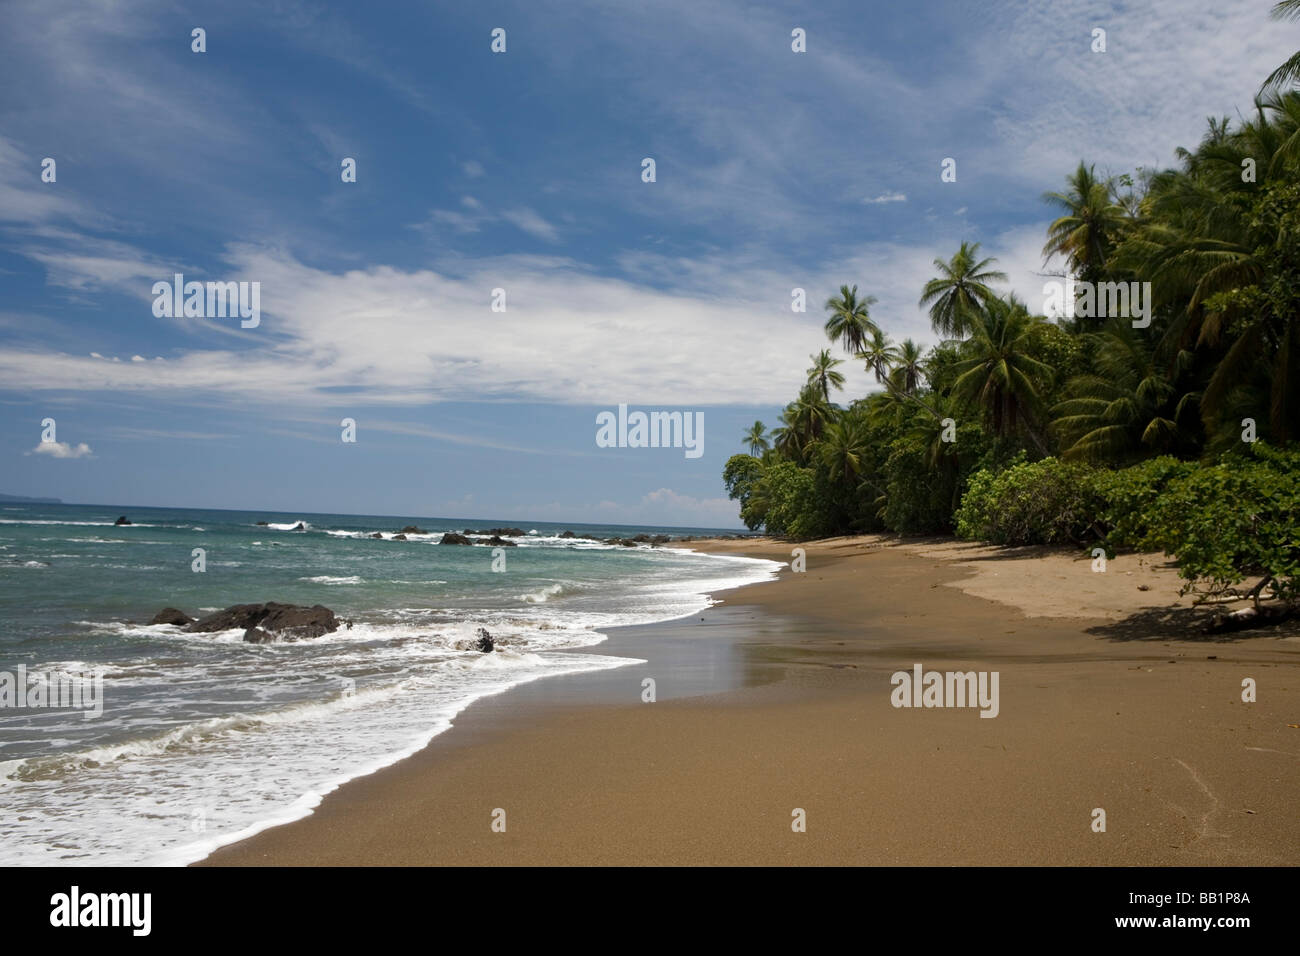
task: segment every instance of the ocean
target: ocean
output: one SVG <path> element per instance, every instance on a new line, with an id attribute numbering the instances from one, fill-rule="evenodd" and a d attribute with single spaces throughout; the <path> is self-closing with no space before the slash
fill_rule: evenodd
<path id="1" fill-rule="evenodd" d="M 330 789 L 417 752 L 473 700 L 545 677 L 620 667 L 636 661 L 598 653 L 606 628 L 683 618 L 710 605 L 709 591 L 770 579 L 778 563 L 644 546 L 630 548 L 591 540 L 645 533 L 701 536 L 735 531 L 386 516 L 333 515 L 4 503 L 0 508 L 0 673 L 102 672 L 102 715 L 86 719 L 86 709 L 0 706 L 0 809 L 4 822 L 1 865 L 178 865 L 200 859 L 219 846 L 307 814 Z M 147 622 L 166 605 L 196 617 L 238 603 L 324 604 L 354 625 L 319 638 L 267 644 L 244 643 L 241 631 L 201 634 Z M 514 526 L 527 532 L 513 549 L 440 545 L 441 532 Z M 498 644 L 491 654 L 471 649 L 478 628 L 486 628 Z M 408 524 L 429 532 L 396 542 L 391 535 Z M 204 550 L 205 571 L 193 571 L 196 547 Z"/>

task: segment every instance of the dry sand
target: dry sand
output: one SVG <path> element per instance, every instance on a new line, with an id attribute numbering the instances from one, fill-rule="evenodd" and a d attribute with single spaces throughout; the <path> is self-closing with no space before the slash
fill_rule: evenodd
<path id="1" fill-rule="evenodd" d="M 1300 638 L 1278 627 L 1213 641 L 1195 632 L 1207 611 L 1191 607 L 1172 568 L 1150 558 L 1121 557 L 1094 574 L 1090 560 L 1057 550 L 981 548 L 947 540 L 902 543 L 862 536 L 806 544 L 807 572 L 724 593 L 723 604 L 685 621 L 615 631 L 599 652 L 646 659 L 647 664 L 538 682 L 474 704 L 420 754 L 329 794 L 312 816 L 216 852 L 207 865 L 413 864 L 728 864 L 1293 865 L 1300 861 Z M 985 720 L 973 709 L 903 709 L 890 706 L 890 675 L 918 663 L 928 669 L 1000 672 L 1000 714 Z M 762 539 L 691 543 L 696 549 L 790 560 L 792 545 Z M 642 679 L 657 680 L 657 702 L 641 702 Z M 1242 679 L 1257 681 L 1258 702 L 1242 703 Z M 807 832 L 791 830 L 794 810 L 806 811 Z M 506 832 L 492 832 L 492 814 L 505 809 Z M 1106 811 L 1106 832 L 1091 829 L 1096 807 Z"/>

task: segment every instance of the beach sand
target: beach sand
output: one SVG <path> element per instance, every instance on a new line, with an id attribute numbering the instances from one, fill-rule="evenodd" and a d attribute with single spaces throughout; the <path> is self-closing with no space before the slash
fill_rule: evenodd
<path id="1" fill-rule="evenodd" d="M 1192 608 L 1172 567 L 1152 556 L 1121 556 L 1094 574 L 1089 558 L 1056 549 L 997 549 L 944 540 L 903 542 L 868 536 L 805 544 L 808 571 L 721 594 L 723 603 L 686 620 L 614 631 L 599 651 L 648 661 L 617 670 L 540 681 L 473 704 L 423 752 L 329 794 L 311 816 L 217 851 L 206 865 L 878 864 L 989 865 L 1295 865 L 1300 859 L 1300 640 L 1294 626 L 1206 639 L 1195 630 L 1208 612 Z M 890 675 L 919 663 L 927 670 L 998 671 L 1001 711 L 991 720 L 970 708 L 894 708 Z M 792 544 L 757 539 L 692 542 L 689 548 L 791 560 Z M 1256 680 L 1258 702 L 1242 703 L 1242 680 Z M 641 701 L 645 677 L 656 679 L 656 702 Z M 796 808 L 805 811 L 806 833 L 791 830 Z M 1092 830 L 1096 808 L 1105 810 L 1105 833 Z M 497 808 L 505 810 L 505 833 L 491 829 Z"/>

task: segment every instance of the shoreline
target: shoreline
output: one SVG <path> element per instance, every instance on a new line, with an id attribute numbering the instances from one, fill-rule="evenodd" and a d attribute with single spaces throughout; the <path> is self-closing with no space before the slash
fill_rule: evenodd
<path id="1" fill-rule="evenodd" d="M 328 793 L 309 815 L 217 849 L 197 865 L 662 863 L 1287 864 L 1300 851 L 1300 825 L 1287 807 L 1300 779 L 1300 688 L 1300 640 L 1252 631 L 1215 641 L 1159 633 L 1181 620 L 1163 592 L 1174 572 L 1144 556 L 1116 560 L 1107 574 L 1075 579 L 1076 615 L 1046 616 L 1040 593 L 1063 593 L 1058 576 L 1088 572 L 1088 563 L 1049 549 L 987 549 L 952 541 L 904 543 L 868 536 L 807 543 L 808 572 L 713 594 L 720 603 L 686 619 L 610 630 L 600 653 L 644 659 L 645 663 L 536 681 L 476 701 L 417 753 Z M 914 710 L 891 708 L 889 675 L 915 665 L 1001 672 L 1002 713 L 992 721 L 960 709 Z M 790 561 L 790 544 L 749 539 L 688 543 L 695 550 Z M 1260 681 L 1259 703 L 1241 704 L 1238 673 Z M 1108 834 L 1091 832 L 1091 813 L 1101 806 L 1111 818 Z M 807 809 L 808 833 L 794 834 L 789 823 L 793 808 Z M 645 676 L 657 679 L 655 704 L 640 701 Z M 506 809 L 507 832 L 491 831 L 491 813 Z"/>

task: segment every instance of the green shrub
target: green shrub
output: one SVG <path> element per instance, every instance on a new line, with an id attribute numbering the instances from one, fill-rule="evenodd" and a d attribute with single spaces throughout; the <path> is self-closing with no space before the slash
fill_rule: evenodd
<path id="1" fill-rule="evenodd" d="M 760 460 L 752 456 L 744 454 L 738 454 L 730 457 L 724 467 L 723 480 L 728 492 L 728 497 L 740 502 L 740 516 L 750 530 L 755 530 L 764 522 L 761 508 L 751 506 L 751 499 L 763 473 L 763 466 Z"/>
<path id="2" fill-rule="evenodd" d="M 955 516 L 957 533 L 960 537 L 1013 545 L 1079 542 L 1096 533 L 1095 526 L 1101 503 L 1092 489 L 1091 468 L 1081 464 L 1061 462 L 1053 457 L 1030 463 L 1020 460 L 998 473 L 983 469 L 973 474 Z"/>
<path id="3" fill-rule="evenodd" d="M 751 518 L 761 511 L 763 526 L 769 534 L 804 539 L 827 534 L 827 503 L 817 484 L 814 471 L 787 461 L 775 461 L 765 466 L 761 478 L 754 487 L 749 500 Z"/>
<path id="4" fill-rule="evenodd" d="M 1151 506 L 1148 540 L 1178 560 L 1181 575 L 1188 580 L 1187 590 L 1203 588 L 1215 593 L 1251 577 L 1272 580 L 1280 596 L 1291 603 L 1300 598 L 1300 449 L 1278 450 L 1259 442 L 1221 459 L 1213 466 L 1202 466 L 1171 482 Z"/>
<path id="5" fill-rule="evenodd" d="M 1150 521 L 1155 503 L 1171 482 L 1188 476 L 1199 467 L 1194 463 L 1181 461 L 1171 456 L 1162 456 L 1122 469 L 1097 469 L 1091 476 L 1092 488 L 1100 502 L 1099 525 L 1106 530 L 1107 549 L 1152 550 L 1157 547 L 1152 540 Z"/>

